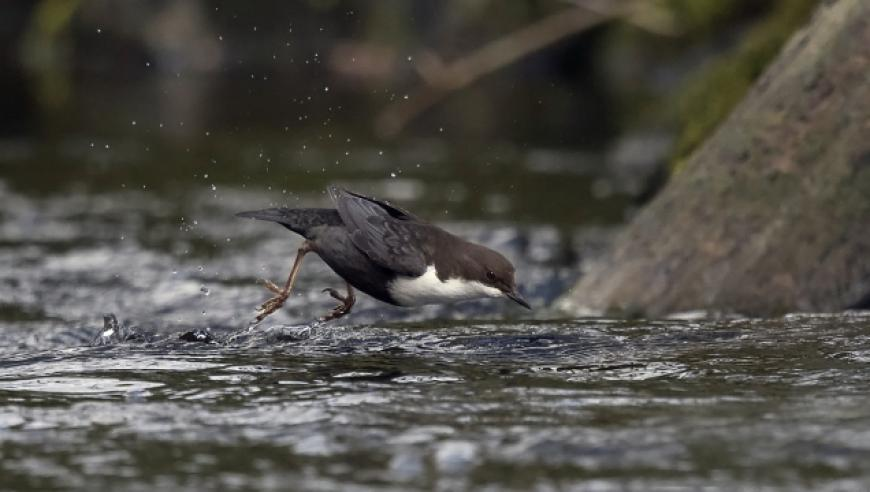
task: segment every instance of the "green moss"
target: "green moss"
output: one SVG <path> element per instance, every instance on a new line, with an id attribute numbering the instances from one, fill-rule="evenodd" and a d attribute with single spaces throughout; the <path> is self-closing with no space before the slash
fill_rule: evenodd
<path id="1" fill-rule="evenodd" d="M 677 172 L 684 166 L 689 156 L 713 131 L 727 116 L 745 94 L 770 61 L 774 58 L 791 34 L 804 24 L 819 0 L 779 0 L 766 18 L 748 31 L 743 39 L 733 51 L 710 63 L 689 81 L 678 97 L 677 103 L 680 131 L 672 160 L 672 171 Z M 708 3 L 712 0 L 702 0 L 697 5 Z M 682 3 L 695 3 L 687 0 L 678 0 Z"/>

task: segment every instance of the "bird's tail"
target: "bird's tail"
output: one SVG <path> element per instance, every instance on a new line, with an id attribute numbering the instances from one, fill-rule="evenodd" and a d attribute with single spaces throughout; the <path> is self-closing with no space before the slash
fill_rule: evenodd
<path id="1" fill-rule="evenodd" d="M 284 207 L 249 211 L 236 213 L 236 217 L 249 218 L 279 223 L 288 229 L 301 235 L 304 237 L 309 238 L 313 228 L 318 226 L 343 225 L 336 209 L 317 209 L 313 208 L 305 209 L 291 209 Z"/>

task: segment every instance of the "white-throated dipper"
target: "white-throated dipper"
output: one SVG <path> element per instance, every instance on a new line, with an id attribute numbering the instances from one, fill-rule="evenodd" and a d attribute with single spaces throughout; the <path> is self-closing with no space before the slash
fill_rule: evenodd
<path id="1" fill-rule="evenodd" d="M 267 280 L 264 285 L 276 295 L 259 306 L 257 322 L 281 308 L 287 299 L 296 279 L 304 255 L 310 252 L 318 254 L 327 265 L 346 282 L 346 296 L 330 288 L 323 290 L 342 303 L 320 320 L 331 320 L 348 314 L 355 302 L 354 288 L 388 304 L 406 307 L 453 302 L 488 297 L 506 297 L 531 310 L 517 289 L 514 266 L 501 254 L 483 246 L 469 242 L 422 220 L 410 213 L 385 201 L 368 197 L 329 185 L 327 189 L 337 208 L 272 208 L 240 213 L 236 216 L 276 222 L 306 238 L 297 253 L 289 276 L 283 288 Z"/>

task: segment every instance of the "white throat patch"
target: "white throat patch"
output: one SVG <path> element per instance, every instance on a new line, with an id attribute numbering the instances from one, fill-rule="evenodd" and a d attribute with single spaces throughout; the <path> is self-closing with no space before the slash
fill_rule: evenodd
<path id="1" fill-rule="evenodd" d="M 459 278 L 452 278 L 442 281 L 438 278 L 434 265 L 430 265 L 422 276 L 414 277 L 400 276 L 390 283 L 388 289 L 394 300 L 403 306 L 417 306 L 421 305 L 447 303 L 487 297 L 501 297 L 502 293 L 499 289 L 489 286 L 477 281 L 472 281 Z"/>

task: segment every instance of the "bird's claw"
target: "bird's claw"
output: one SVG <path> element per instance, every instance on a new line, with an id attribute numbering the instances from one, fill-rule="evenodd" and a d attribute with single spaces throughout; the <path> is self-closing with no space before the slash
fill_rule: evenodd
<path id="1" fill-rule="evenodd" d="M 343 303 L 347 303 L 347 298 L 338 293 L 339 292 L 332 288 L 326 288 L 322 290 L 322 293 L 329 293 L 331 297 Z"/>
<path id="2" fill-rule="evenodd" d="M 342 317 L 350 312 L 350 306 L 343 304 L 339 304 L 328 314 L 319 318 L 319 321 L 324 322 L 328 321 Z"/>
<path id="3" fill-rule="evenodd" d="M 269 299 L 259 306 L 257 313 L 256 320 L 258 323 L 282 307 L 288 298 L 290 293 L 279 290 L 277 295 Z"/>
<path id="4" fill-rule="evenodd" d="M 321 291 L 324 293 L 329 293 L 330 296 L 342 303 L 334 307 L 332 311 L 328 314 L 319 318 L 319 321 L 324 322 L 339 318 L 344 316 L 350 312 L 355 302 L 355 297 L 351 292 L 346 296 L 341 295 L 339 292 L 332 288 L 326 288 Z"/>

